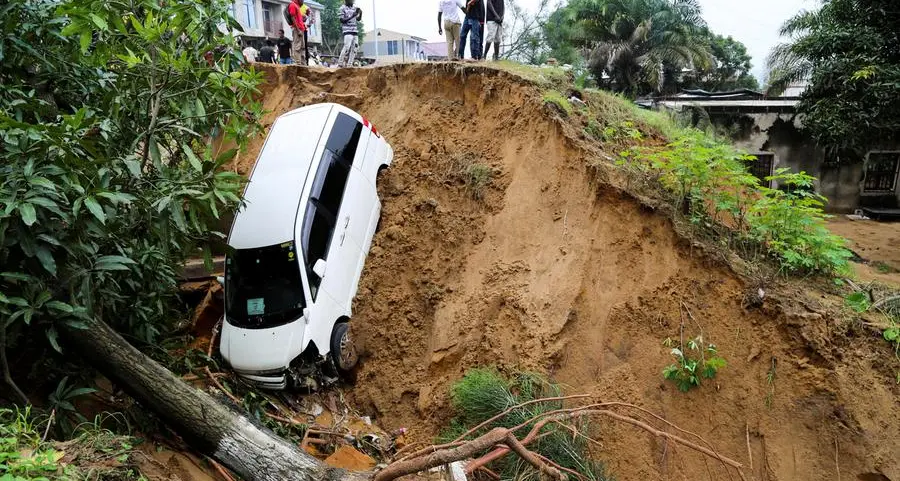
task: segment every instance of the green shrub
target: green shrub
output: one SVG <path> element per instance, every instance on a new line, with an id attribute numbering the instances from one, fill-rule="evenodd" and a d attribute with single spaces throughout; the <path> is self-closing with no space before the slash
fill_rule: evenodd
<path id="1" fill-rule="evenodd" d="M 822 210 L 826 199 L 813 191 L 814 178 L 804 173 L 791 173 L 786 169 L 779 169 L 768 180 L 776 182 L 780 188 L 762 187 L 756 178 L 747 171 L 746 164 L 755 158 L 718 141 L 695 129 L 682 129 L 665 148 L 636 148 L 622 154 L 621 164 L 629 167 L 642 177 L 655 176 L 674 204 L 676 215 L 685 216 L 697 228 L 714 233 L 732 248 L 744 244 L 756 245 L 777 262 L 783 272 L 801 274 L 811 273 L 842 274 L 848 271 L 850 254 L 843 239 L 830 233 L 824 224 L 827 217 Z"/>
<path id="2" fill-rule="evenodd" d="M 518 404 L 537 399 L 560 396 L 561 390 L 558 385 L 537 374 L 529 373 L 518 373 L 509 379 L 494 369 L 470 369 L 464 377 L 451 387 L 451 399 L 455 414 L 448 428 L 441 437 L 441 441 L 451 441 L 471 428 Z M 531 444 L 529 448 L 562 466 L 577 471 L 590 480 L 612 480 L 606 474 L 602 463 L 591 460 L 588 451 L 588 443 L 582 436 L 573 436 L 571 431 L 556 424 L 550 423 L 543 427 L 541 433 L 550 433 Z M 537 402 L 514 410 L 507 415 L 476 432 L 474 436 L 482 434 L 495 427 L 511 427 L 520 425 L 543 413 L 563 408 L 562 403 L 558 401 Z M 505 479 L 541 479 L 540 474 L 529 464 L 515 456 L 507 456 L 491 464 L 491 468 Z M 575 421 L 580 432 L 587 434 L 592 431 L 588 421 Z"/>

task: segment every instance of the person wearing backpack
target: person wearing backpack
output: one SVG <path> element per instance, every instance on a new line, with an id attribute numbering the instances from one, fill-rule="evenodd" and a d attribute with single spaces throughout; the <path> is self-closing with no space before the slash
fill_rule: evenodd
<path id="1" fill-rule="evenodd" d="M 304 0 L 291 0 L 291 2 L 286 10 L 286 19 L 291 27 L 293 36 L 292 49 L 293 64 L 307 65 L 307 50 L 306 41 L 307 29 L 306 18 L 308 15 L 308 6 L 304 5 Z"/>

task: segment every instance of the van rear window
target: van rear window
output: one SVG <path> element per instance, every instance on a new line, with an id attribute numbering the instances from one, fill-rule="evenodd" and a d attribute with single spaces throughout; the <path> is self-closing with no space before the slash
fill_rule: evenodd
<path id="1" fill-rule="evenodd" d="M 326 143 L 326 149 L 330 151 L 336 156 L 342 158 L 347 164 L 352 165 L 359 143 L 363 126 L 359 121 L 344 113 L 339 113 Z"/>

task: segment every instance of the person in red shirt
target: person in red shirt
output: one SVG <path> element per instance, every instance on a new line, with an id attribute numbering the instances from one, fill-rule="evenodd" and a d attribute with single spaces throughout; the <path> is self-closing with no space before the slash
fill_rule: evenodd
<path id="1" fill-rule="evenodd" d="M 306 19 L 309 7 L 304 5 L 304 0 L 292 0 L 288 8 L 290 16 L 292 20 L 291 25 L 293 32 L 292 55 L 293 63 L 301 65 L 307 65 L 306 42 L 306 36 L 307 28 Z"/>

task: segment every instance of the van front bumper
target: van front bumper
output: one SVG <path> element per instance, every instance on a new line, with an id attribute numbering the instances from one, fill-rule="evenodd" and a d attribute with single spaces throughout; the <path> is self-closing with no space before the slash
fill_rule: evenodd
<path id="1" fill-rule="evenodd" d="M 284 390 L 287 385 L 287 379 L 284 370 L 281 370 L 277 372 L 258 372 L 236 371 L 238 375 L 252 384 L 260 388 L 270 390 Z"/>

